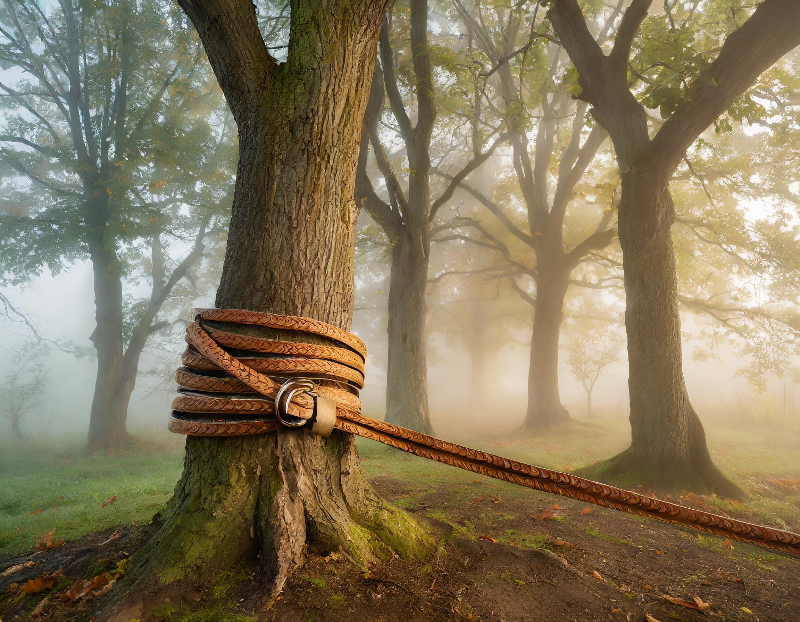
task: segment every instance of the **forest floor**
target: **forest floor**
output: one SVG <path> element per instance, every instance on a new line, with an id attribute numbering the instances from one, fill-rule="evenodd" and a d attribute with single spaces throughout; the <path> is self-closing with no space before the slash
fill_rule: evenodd
<path id="1" fill-rule="evenodd" d="M 800 619 L 800 560 L 753 546 L 515 486 L 413 457 L 371 442 L 360 442 L 363 468 L 380 495 L 422 518 L 436 522 L 443 535 L 438 553 L 421 564 L 395 559 L 362 569 L 341 553 L 321 557 L 311 554 L 264 620 L 568 620 L 722 620 L 795 622 Z M 168 435 L 145 436 L 139 446 L 118 454 L 83 457 L 77 442 L 54 447 L 45 443 L 2 444 L 0 463 L 0 620 L 28 617 L 38 606 L 42 619 L 90 620 L 94 605 L 91 598 L 125 570 L 125 559 L 145 525 L 166 500 L 181 471 L 182 440 Z M 672 498 L 679 503 L 800 532 L 800 436 L 756 426 L 709 432 L 709 444 L 715 460 L 750 496 L 745 503 L 692 494 Z M 624 422 L 607 422 L 532 439 L 520 439 L 501 430 L 481 433 L 480 448 L 566 472 L 611 455 L 627 446 Z M 179 602 L 158 603 L 155 619 L 171 621 L 261 620 L 237 608 L 243 575 Z M 441 432 L 448 439 L 469 443 L 455 429 Z"/>

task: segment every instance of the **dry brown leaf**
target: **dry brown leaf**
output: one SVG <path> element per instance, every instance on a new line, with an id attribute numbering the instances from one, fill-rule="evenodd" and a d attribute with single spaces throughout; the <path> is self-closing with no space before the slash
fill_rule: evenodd
<path id="1" fill-rule="evenodd" d="M 552 512 L 549 510 L 543 510 L 539 516 L 539 520 L 554 520 L 554 516 Z"/>
<path id="2" fill-rule="evenodd" d="M 695 597 L 694 600 L 700 611 L 705 611 L 709 609 L 710 609 L 711 605 L 709 603 L 705 602 L 699 597 Z"/>
<path id="3" fill-rule="evenodd" d="M 704 602 L 697 596 L 693 601 L 689 601 L 672 597 L 665 594 L 661 596 L 669 602 L 673 604 L 696 610 L 703 611 L 711 607 L 709 604 Z"/>
<path id="4" fill-rule="evenodd" d="M 592 512 L 592 508 L 590 507 L 585 507 L 580 513 L 580 514 L 585 515 L 587 515 L 591 513 Z"/>
<path id="5" fill-rule="evenodd" d="M 599 572 L 595 570 L 591 572 L 592 576 L 598 579 L 603 580 L 603 578 Z"/>
<path id="6" fill-rule="evenodd" d="M 40 508 L 38 508 L 34 510 L 29 512 L 30 515 L 38 515 L 42 514 L 42 509 Z"/>
<path id="7" fill-rule="evenodd" d="M 112 504 L 116 501 L 117 496 L 115 495 L 110 498 L 102 503 L 101 506 L 103 508 L 108 506 Z"/>
<path id="8" fill-rule="evenodd" d="M 646 613 L 646 618 L 647 622 L 661 622 L 661 621 L 655 618 L 648 613 Z"/>
<path id="9" fill-rule="evenodd" d="M 51 604 L 50 597 L 48 594 L 42 601 L 41 600 L 31 613 L 31 617 L 40 617 Z"/>
<path id="10" fill-rule="evenodd" d="M 53 540 L 53 536 L 56 529 L 56 528 L 47 533 L 37 539 L 37 544 L 35 548 L 38 550 L 42 550 L 46 551 L 61 547 L 65 544 L 64 540 Z"/>
<path id="11" fill-rule="evenodd" d="M 477 540 L 481 540 L 491 542 L 497 542 L 497 540 L 489 536 L 485 535 L 480 535 Z"/>
<path id="12" fill-rule="evenodd" d="M 562 509 L 561 506 L 560 507 L 558 503 L 556 503 L 550 508 L 553 510 L 557 510 Z"/>
<path id="13" fill-rule="evenodd" d="M 93 591 L 104 586 L 114 580 L 109 572 L 104 572 L 90 579 L 74 583 L 65 594 L 73 603 L 85 597 Z"/>
<path id="14" fill-rule="evenodd" d="M 106 545 L 119 539 L 120 537 L 120 530 L 116 530 L 108 539 L 98 545 L 100 547 Z"/>
<path id="15" fill-rule="evenodd" d="M 729 539 L 727 539 L 723 542 L 723 546 L 725 546 L 731 549 L 732 550 L 734 549 L 734 545 L 732 543 Z"/>
<path id="16" fill-rule="evenodd" d="M 0 576 L 9 576 L 19 571 L 24 569 L 33 567 L 35 563 L 32 560 L 30 561 L 12 566 L 6 569 Z"/>
<path id="17" fill-rule="evenodd" d="M 47 589 L 51 589 L 60 575 L 62 574 L 60 570 L 54 573 L 45 573 L 40 577 L 28 581 L 20 587 L 20 591 L 29 594 L 33 594 L 41 592 Z"/>
<path id="18" fill-rule="evenodd" d="M 502 501 L 502 497 L 500 496 L 493 498 L 490 501 L 494 504 L 498 504 Z"/>
<path id="19" fill-rule="evenodd" d="M 796 479 L 790 478 L 767 478 L 764 482 L 778 488 L 785 490 L 790 490 L 796 492 L 800 492 L 800 487 Z"/>

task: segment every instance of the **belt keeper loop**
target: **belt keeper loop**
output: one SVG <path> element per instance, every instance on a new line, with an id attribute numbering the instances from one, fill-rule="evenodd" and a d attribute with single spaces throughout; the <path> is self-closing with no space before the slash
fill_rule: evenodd
<path id="1" fill-rule="evenodd" d="M 329 436 L 334 428 L 336 421 L 336 402 L 318 395 L 313 395 L 314 401 L 314 415 L 311 421 L 312 425 L 310 431 L 315 434 L 325 437 Z"/>

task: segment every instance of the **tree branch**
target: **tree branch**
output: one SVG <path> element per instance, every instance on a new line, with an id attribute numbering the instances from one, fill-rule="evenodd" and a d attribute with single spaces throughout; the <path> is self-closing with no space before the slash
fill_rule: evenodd
<path id="1" fill-rule="evenodd" d="M 429 217 L 429 223 L 433 221 L 439 209 L 450 200 L 455 191 L 470 174 L 490 158 L 499 145 L 508 140 L 508 134 L 501 134 L 485 152 L 475 157 L 471 160 L 454 176 L 450 179 L 450 183 L 442 194 L 432 205 Z"/>
<path id="2" fill-rule="evenodd" d="M 688 89 L 682 102 L 661 128 L 650 145 L 650 153 L 659 157 L 665 164 L 665 170 L 672 171 L 678 166 L 686 151 L 701 133 L 737 98 L 750 88 L 760 75 L 787 53 L 800 44 L 800 3 L 796 0 L 764 0 L 742 26 L 727 37 L 717 58 Z"/>
<path id="3" fill-rule="evenodd" d="M 192 21 L 204 45 L 205 50 L 221 88 L 240 128 L 255 114 L 265 91 L 269 89 L 273 82 L 272 73 L 278 64 L 276 59 L 269 54 L 260 32 L 255 6 L 251 0 L 179 0 L 180 5 Z"/>

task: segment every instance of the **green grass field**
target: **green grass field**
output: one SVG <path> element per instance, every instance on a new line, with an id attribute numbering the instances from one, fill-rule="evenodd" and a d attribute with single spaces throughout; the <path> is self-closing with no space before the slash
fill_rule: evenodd
<path id="1" fill-rule="evenodd" d="M 183 438 L 163 432 L 140 436 L 138 445 L 124 452 L 83 456 L 83 438 L 77 436 L 60 440 L 20 442 L 0 441 L 0 555 L 17 552 L 34 546 L 38 537 L 56 528 L 54 538 L 70 540 L 107 527 L 148 522 L 168 499 L 182 469 Z M 800 436 L 796 433 L 778 433 L 773 429 L 755 426 L 744 429 L 709 430 L 709 444 L 715 460 L 751 497 L 743 504 L 711 497 L 693 497 L 679 501 L 786 528 L 800 531 Z M 489 439 L 474 443 L 478 448 L 549 468 L 569 471 L 612 455 L 627 445 L 628 429 L 624 422 L 606 423 L 589 428 L 576 427 L 562 433 L 524 440 Z M 441 498 L 441 508 L 431 508 L 432 514 L 463 502 L 459 495 L 472 495 L 466 488 L 477 478 L 474 474 L 413 457 L 370 441 L 358 440 L 364 471 L 375 482 L 384 477 L 401 481 L 409 493 L 397 503 L 413 508 L 416 496 L 430 491 L 436 485 L 448 484 L 449 498 Z M 527 489 L 485 478 L 484 494 L 513 496 L 530 493 Z"/>

